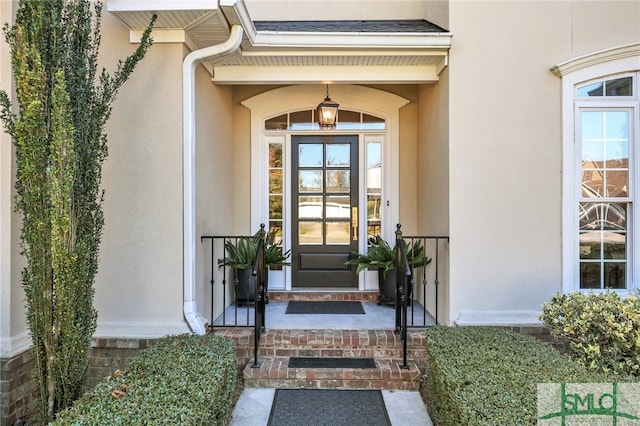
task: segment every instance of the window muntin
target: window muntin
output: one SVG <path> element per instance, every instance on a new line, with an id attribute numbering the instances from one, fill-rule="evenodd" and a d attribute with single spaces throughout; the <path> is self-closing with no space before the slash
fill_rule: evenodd
<path id="1" fill-rule="evenodd" d="M 633 95 L 634 76 L 625 75 L 577 86 L 576 96 L 586 98 L 576 102 L 576 143 L 579 172 L 578 178 L 577 223 L 578 251 L 577 256 L 578 288 L 583 290 L 602 289 L 613 289 L 626 290 L 632 287 L 632 262 L 634 203 L 635 199 L 632 176 L 634 176 L 635 158 L 639 149 L 638 142 L 634 137 L 634 123 L 638 118 L 638 102 L 634 99 L 621 104 L 620 97 Z"/>
<path id="2" fill-rule="evenodd" d="M 321 130 L 314 109 L 305 110 L 295 111 L 279 115 L 265 120 L 264 125 L 264 130 L 271 131 L 285 130 L 304 131 L 314 131 Z M 386 129 L 386 122 L 384 118 L 356 111 L 346 110 L 338 110 L 335 130 L 382 130 Z"/>

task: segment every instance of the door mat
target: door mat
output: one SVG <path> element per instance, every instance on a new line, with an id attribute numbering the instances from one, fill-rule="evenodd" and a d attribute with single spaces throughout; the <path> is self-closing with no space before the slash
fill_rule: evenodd
<path id="1" fill-rule="evenodd" d="M 365 314 L 365 312 L 361 302 L 353 301 L 289 301 L 287 307 L 286 314 Z"/>
<path id="2" fill-rule="evenodd" d="M 317 357 L 291 357 L 289 361 L 288 368 L 341 368 L 364 369 L 376 369 L 375 359 L 371 358 L 331 358 L 325 357 L 321 358 Z"/>
<path id="3" fill-rule="evenodd" d="M 268 426 L 392 426 L 387 411 L 381 391 L 377 390 L 340 390 L 318 389 L 276 389 L 268 424 Z"/>

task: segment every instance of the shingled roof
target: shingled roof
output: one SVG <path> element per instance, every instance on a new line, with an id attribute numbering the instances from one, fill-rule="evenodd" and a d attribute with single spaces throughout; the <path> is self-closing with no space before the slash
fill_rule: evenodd
<path id="1" fill-rule="evenodd" d="M 447 33 L 448 31 L 435 24 L 425 20 L 361 20 L 359 21 L 254 21 L 254 25 L 257 31 L 304 33 Z"/>

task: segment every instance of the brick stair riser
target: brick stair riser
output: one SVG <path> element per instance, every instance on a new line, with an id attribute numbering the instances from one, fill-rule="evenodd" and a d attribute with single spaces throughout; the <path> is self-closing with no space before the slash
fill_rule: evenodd
<path id="1" fill-rule="evenodd" d="M 352 389 L 381 389 L 418 390 L 420 382 L 420 371 L 414 363 L 408 363 L 409 369 L 401 369 L 401 360 L 377 360 L 377 369 L 370 369 L 288 368 L 288 358 L 265 358 L 259 368 L 252 368 L 248 366 L 244 371 L 244 386 L 249 387 L 303 388 Z"/>
<path id="2" fill-rule="evenodd" d="M 378 302 L 379 292 L 375 291 L 355 292 L 297 292 L 275 291 L 269 291 L 269 301 L 277 302 L 298 301 L 351 301 Z"/>
<path id="3" fill-rule="evenodd" d="M 245 379 L 245 387 L 254 388 L 269 388 L 292 389 L 298 388 L 311 389 L 339 389 L 362 390 L 400 390 L 419 391 L 419 381 L 399 381 L 377 380 L 307 380 L 259 379 L 249 380 Z"/>
<path id="4" fill-rule="evenodd" d="M 260 338 L 259 358 L 283 356 L 296 356 L 313 357 L 317 356 L 398 359 L 402 359 L 402 349 L 399 337 L 390 331 L 378 332 L 368 332 L 358 331 L 358 337 L 354 336 L 352 331 L 339 332 L 335 330 L 324 331 L 312 330 L 271 330 Z M 254 362 L 254 341 L 252 329 L 244 328 L 230 328 L 228 329 L 218 329 L 214 333 L 232 340 L 236 343 L 236 354 L 239 365 L 245 365 L 248 361 Z M 423 331 L 414 331 L 409 333 L 407 358 L 415 361 L 422 369 L 426 362 L 426 351 Z"/>
<path id="5" fill-rule="evenodd" d="M 331 348 L 287 348 L 283 349 L 279 348 L 261 348 L 259 351 L 259 357 L 333 357 L 338 358 L 342 357 L 353 358 L 399 359 L 403 357 L 402 348 L 351 348 L 347 349 Z M 414 360 L 421 365 L 426 359 L 426 350 L 413 349 L 407 351 L 407 358 Z"/>

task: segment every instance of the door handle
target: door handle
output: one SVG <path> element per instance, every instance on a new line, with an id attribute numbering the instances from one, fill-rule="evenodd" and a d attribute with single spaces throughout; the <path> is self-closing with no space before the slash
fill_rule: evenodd
<path id="1" fill-rule="evenodd" d="M 352 218 L 353 238 L 352 236 L 353 241 L 357 241 L 358 239 L 358 207 L 352 207 Z"/>

